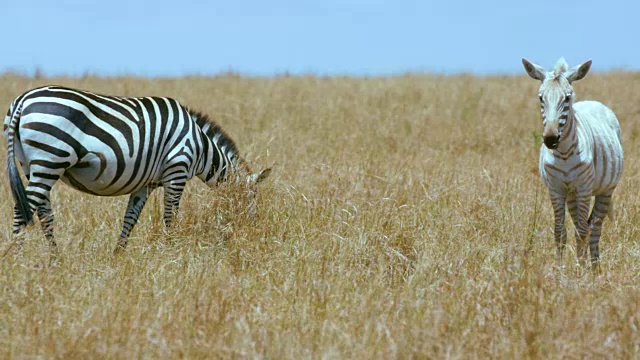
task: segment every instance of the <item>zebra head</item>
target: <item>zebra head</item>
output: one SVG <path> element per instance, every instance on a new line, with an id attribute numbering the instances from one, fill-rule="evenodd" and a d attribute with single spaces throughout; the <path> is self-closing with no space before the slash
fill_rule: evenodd
<path id="1" fill-rule="evenodd" d="M 549 149 L 556 149 L 560 142 L 563 131 L 568 122 L 572 120 L 572 106 L 574 95 L 572 86 L 572 82 L 582 79 L 588 72 L 592 62 L 589 60 L 573 68 L 569 69 L 566 61 L 561 57 L 557 62 L 552 72 L 545 72 L 544 68 L 523 58 L 522 61 L 525 69 L 529 76 L 542 82 L 538 94 L 541 105 L 541 113 L 544 127 L 542 135 L 544 143 Z"/>
<path id="2" fill-rule="evenodd" d="M 243 183 L 246 187 L 246 192 L 248 196 L 249 204 L 247 208 L 247 214 L 251 217 L 255 216 L 257 207 L 256 192 L 257 194 L 257 185 L 268 177 L 271 171 L 271 168 L 268 168 L 261 171 L 253 173 L 250 173 L 244 177 L 244 182 L 241 176 L 236 177 L 236 183 Z"/>

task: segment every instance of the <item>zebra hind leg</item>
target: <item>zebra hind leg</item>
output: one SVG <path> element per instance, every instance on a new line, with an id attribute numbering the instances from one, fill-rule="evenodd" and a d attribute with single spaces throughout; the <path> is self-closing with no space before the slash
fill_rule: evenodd
<path id="1" fill-rule="evenodd" d="M 18 252 L 22 249 L 24 241 L 24 231 L 26 227 L 27 223 L 23 218 L 17 204 L 14 207 L 14 211 L 12 231 L 14 242 L 18 247 Z"/>
<path id="2" fill-rule="evenodd" d="M 53 235 L 54 223 L 54 218 L 50 203 L 46 202 L 48 204 L 37 207 L 37 214 L 40 220 L 42 229 L 49 243 L 50 251 L 50 258 L 53 262 L 59 255 L 58 248 Z"/>
<path id="3" fill-rule="evenodd" d="M 32 171 L 26 191 L 30 209 L 36 212 L 40 221 L 42 230 L 49 244 L 51 261 L 55 260 L 59 255 L 57 245 L 54 238 L 54 217 L 50 202 L 50 191 L 60 176 L 59 174 L 40 173 Z"/>
<path id="4" fill-rule="evenodd" d="M 153 188 L 144 187 L 130 195 L 126 211 L 124 217 L 123 229 L 114 252 L 116 254 L 121 253 L 127 247 L 129 236 L 131 232 L 138 220 L 140 214 L 145 205 L 149 195 L 153 190 Z"/>

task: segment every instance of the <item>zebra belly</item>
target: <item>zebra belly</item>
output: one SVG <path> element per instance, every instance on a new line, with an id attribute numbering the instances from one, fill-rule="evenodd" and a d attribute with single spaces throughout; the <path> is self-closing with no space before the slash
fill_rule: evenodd
<path id="1" fill-rule="evenodd" d="M 622 157 L 622 149 L 618 141 L 617 146 L 611 146 L 597 155 L 595 166 L 594 182 L 593 191 L 593 195 L 598 195 L 607 191 L 614 189 L 617 185 L 621 177 L 623 164 Z"/>
<path id="2" fill-rule="evenodd" d="M 76 164 L 66 170 L 61 178 L 61 180 L 70 186 L 84 192 L 96 195 L 105 196 L 115 196 L 129 194 L 151 183 L 159 183 L 161 179 L 155 174 L 145 174 L 143 169 L 136 168 L 135 161 L 126 162 L 123 174 L 114 183 L 115 166 L 101 153 L 93 152 L 88 154 Z"/>
<path id="3" fill-rule="evenodd" d="M 61 177 L 61 180 L 70 186 L 84 192 L 96 195 L 119 195 L 116 188 L 109 185 L 109 179 L 112 178 L 112 169 L 107 170 L 107 163 L 105 157 L 102 153 L 93 152 L 88 154 L 76 164 L 71 167 L 66 169 L 64 173 Z"/>

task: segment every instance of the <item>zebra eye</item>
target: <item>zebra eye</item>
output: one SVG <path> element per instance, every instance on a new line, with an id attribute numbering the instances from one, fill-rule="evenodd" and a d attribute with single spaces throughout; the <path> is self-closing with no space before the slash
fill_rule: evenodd
<path id="1" fill-rule="evenodd" d="M 541 93 L 538 94 L 538 95 L 540 102 L 543 102 L 543 98 Z"/>

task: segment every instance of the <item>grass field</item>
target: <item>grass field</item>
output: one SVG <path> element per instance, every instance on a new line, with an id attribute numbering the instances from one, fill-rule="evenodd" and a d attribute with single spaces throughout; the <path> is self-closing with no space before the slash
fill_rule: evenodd
<path id="1" fill-rule="evenodd" d="M 602 274 L 598 276 L 576 264 L 573 229 L 569 224 L 569 246 L 562 268 L 555 261 L 551 205 L 537 170 L 541 126 L 536 82 L 523 75 L 494 77 L 411 75 L 384 78 L 304 77 L 245 78 L 229 74 L 213 77 L 192 77 L 172 79 L 112 78 L 53 78 L 31 79 L 9 74 L 0 77 L 0 101 L 7 109 L 12 98 L 34 86 L 53 83 L 124 96 L 162 95 L 174 97 L 218 120 L 256 169 L 273 166 L 271 177 L 259 188 L 259 217 L 247 220 L 235 188 L 210 189 L 196 179 L 189 183 L 175 227 L 167 234 L 163 233 L 161 190 L 148 201 L 125 255 L 112 257 L 128 198 L 105 198 L 86 196 L 60 183 L 52 193 L 61 258 L 58 266 L 48 266 L 48 247 L 38 226 L 30 226 L 22 254 L 10 250 L 12 202 L 4 165 L 0 166 L 0 237 L 0 358 L 330 358 L 633 358 L 640 352 L 640 214 L 639 173 L 640 141 L 640 73 L 593 73 L 574 85 L 578 99 L 596 99 L 611 107 L 620 118 L 625 152 L 625 172 L 615 194 L 616 218 L 605 221 L 601 244 Z M 0 163 L 5 164 L 7 150 L 1 150 Z"/>

